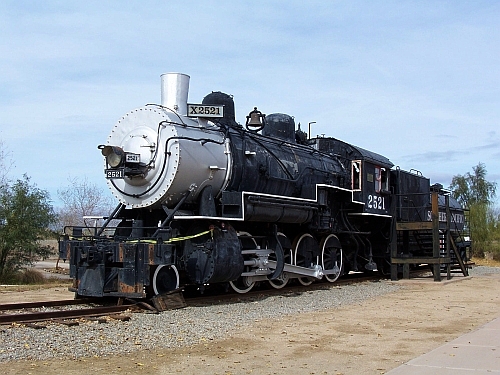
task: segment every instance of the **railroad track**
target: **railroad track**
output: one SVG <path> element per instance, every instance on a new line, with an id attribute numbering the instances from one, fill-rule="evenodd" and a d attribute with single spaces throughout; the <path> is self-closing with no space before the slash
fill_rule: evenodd
<path id="1" fill-rule="evenodd" d="M 125 300 L 111 306 L 95 306 L 82 308 L 53 310 L 52 308 L 79 305 L 103 304 L 103 298 L 83 298 L 81 299 L 5 304 L 0 305 L 0 325 L 5 324 L 19 323 L 23 324 L 47 321 L 54 321 L 60 323 L 67 324 L 66 320 L 72 319 L 100 317 L 114 315 L 129 310 L 136 312 L 147 310 L 153 312 L 159 312 L 156 308 L 143 301 Z M 257 287 L 248 293 L 242 294 L 225 292 L 221 293 L 211 290 L 202 295 L 186 291 L 184 293 L 186 305 L 194 307 L 213 304 L 236 303 L 241 303 L 258 300 L 277 295 L 301 294 L 316 290 L 322 290 L 341 287 L 349 284 L 370 281 L 378 281 L 385 278 L 377 274 L 372 275 L 362 274 L 352 274 L 344 276 L 333 283 L 321 282 L 312 284 L 308 286 L 298 285 L 288 285 L 284 289 L 262 288 Z M 51 311 L 32 311 L 41 308 L 51 308 Z M 15 311 L 15 313 L 5 313 L 9 311 Z"/>
<path id="2" fill-rule="evenodd" d="M 21 324 L 26 324 L 50 321 L 71 325 L 69 320 L 100 317 L 118 314 L 128 310 L 137 311 L 146 310 L 154 312 L 158 312 L 155 308 L 143 301 L 125 300 L 117 305 L 102 306 L 103 298 L 82 298 L 78 299 L 4 304 L 0 304 L 0 325 L 16 323 Z M 364 275 L 344 278 L 332 284 L 328 283 L 316 283 L 309 286 L 291 285 L 283 289 L 274 289 L 270 288 L 264 289 L 257 288 L 250 292 L 245 294 L 229 293 L 215 294 L 211 291 L 203 295 L 185 293 L 187 305 L 192 307 L 210 304 L 230 303 L 250 301 L 280 294 L 287 295 L 301 293 L 318 289 L 332 288 L 348 284 L 349 283 L 380 279 L 376 276 L 368 276 Z M 97 303 L 100 306 L 82 307 L 86 305 L 90 306 Z M 79 306 L 70 310 L 69 306 Z"/>
<path id="3" fill-rule="evenodd" d="M 317 290 L 324 290 L 336 288 L 355 283 L 359 283 L 369 281 L 375 282 L 388 279 L 389 278 L 378 273 L 367 274 L 369 273 L 350 273 L 343 276 L 332 283 L 324 281 L 316 282 L 310 285 L 306 286 L 296 283 L 292 283 L 286 286 L 282 289 L 274 289 L 263 282 L 264 287 L 255 287 L 250 291 L 246 293 L 240 294 L 231 291 L 223 293 L 219 293 L 208 290 L 202 295 L 187 291 L 184 292 L 187 306 L 205 306 L 211 304 L 240 303 L 264 299 L 271 296 L 281 295 L 288 296 L 295 294 L 305 293 Z M 414 277 L 429 272 L 428 267 L 418 267 L 414 269 L 409 273 Z"/>
<path id="4" fill-rule="evenodd" d="M 112 315 L 129 310 L 136 311 L 151 307 L 143 303 L 131 303 L 109 306 L 97 306 L 69 309 L 63 307 L 79 305 L 89 305 L 97 302 L 100 299 L 76 299 L 72 300 L 44 301 L 23 303 L 5 304 L 0 305 L 0 325 L 16 323 L 22 324 L 49 321 L 53 321 L 66 324 L 68 319 L 73 319 L 100 317 Z M 40 308 L 49 308 L 49 311 L 32 311 Z"/>

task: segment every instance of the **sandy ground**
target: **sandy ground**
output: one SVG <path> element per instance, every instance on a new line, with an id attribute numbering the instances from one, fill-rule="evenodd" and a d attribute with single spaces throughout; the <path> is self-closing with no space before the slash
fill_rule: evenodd
<path id="1" fill-rule="evenodd" d="M 402 290 L 361 303 L 327 311 L 294 315 L 282 320 L 255 321 L 253 329 L 235 332 L 230 338 L 214 342 L 201 343 L 195 346 L 179 349 L 155 351 L 139 351 L 131 355 L 100 358 L 72 359 L 41 361 L 21 361 L 0 364 L 0 372 L 11 374 L 88 374 L 94 372 L 102 374 L 250 374 L 382 374 L 395 367 L 500 316 L 500 274 L 464 278 L 457 275 L 453 280 L 437 283 L 430 281 L 398 281 L 405 286 Z M 0 304 L 10 297 L 18 299 L 44 298 L 49 295 L 59 298 L 71 297 L 62 287 L 42 290 L 21 292 L 13 294 L 0 290 Z"/>

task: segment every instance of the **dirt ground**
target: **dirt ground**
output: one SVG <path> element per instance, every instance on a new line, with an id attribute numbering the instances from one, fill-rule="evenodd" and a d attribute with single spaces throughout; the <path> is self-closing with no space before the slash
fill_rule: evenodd
<path id="1" fill-rule="evenodd" d="M 435 348 L 500 316 L 500 274 L 465 278 L 457 276 L 450 281 L 436 283 L 431 280 L 397 281 L 405 286 L 402 290 L 354 305 L 350 305 L 328 311 L 298 314 L 280 321 L 270 320 L 256 321 L 252 330 L 234 332 L 231 338 L 180 349 L 152 351 L 139 351 L 131 355 L 73 360 L 21 361 L 0 364 L 0 372 L 11 374 L 62 374 L 66 375 L 95 373 L 106 374 L 267 374 L 383 374 L 405 362 Z M 21 292 L 24 296 L 0 290 L 0 304 L 15 296 L 16 300 L 44 298 L 50 295 L 57 299 L 71 297 L 63 288 L 58 288 Z"/>

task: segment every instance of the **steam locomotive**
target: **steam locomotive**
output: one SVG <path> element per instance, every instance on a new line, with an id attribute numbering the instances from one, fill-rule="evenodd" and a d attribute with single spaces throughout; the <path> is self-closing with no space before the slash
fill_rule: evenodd
<path id="1" fill-rule="evenodd" d="M 238 293 L 248 292 L 256 283 L 265 282 L 275 288 L 282 288 L 292 279 L 306 286 L 319 279 L 333 282 L 349 271 L 389 272 L 391 241 L 395 241 L 394 222 L 399 218 L 429 220 L 431 181 L 418 173 L 401 171 L 386 157 L 331 137 L 311 137 L 295 125 L 294 117 L 280 113 L 264 115 L 256 107 L 249 113 L 244 126 L 236 122 L 233 97 L 221 92 L 212 92 L 203 99 L 201 104 L 187 104 L 189 76 L 175 73 L 162 74 L 161 105 L 150 104 L 127 113 L 115 124 L 105 144 L 98 146 L 104 158 L 104 172 L 109 188 L 120 204 L 101 226 L 93 228 L 77 227 L 67 228 L 59 245 L 61 259 L 69 258 L 72 289 L 79 296 L 111 296 L 141 298 L 162 294 L 189 285 L 202 289 L 215 284 L 228 285 Z M 464 217 L 461 207 L 452 200 L 453 215 Z"/>

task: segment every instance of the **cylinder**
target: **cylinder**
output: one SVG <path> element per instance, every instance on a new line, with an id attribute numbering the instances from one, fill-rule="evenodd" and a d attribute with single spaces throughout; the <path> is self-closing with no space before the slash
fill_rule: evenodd
<path id="1" fill-rule="evenodd" d="M 180 115 L 187 115 L 187 104 L 190 76 L 180 73 L 166 73 L 161 75 L 161 105 L 175 111 Z"/>

